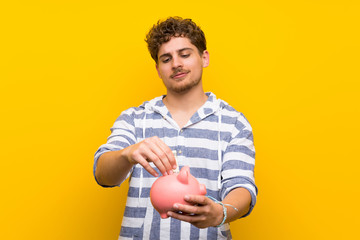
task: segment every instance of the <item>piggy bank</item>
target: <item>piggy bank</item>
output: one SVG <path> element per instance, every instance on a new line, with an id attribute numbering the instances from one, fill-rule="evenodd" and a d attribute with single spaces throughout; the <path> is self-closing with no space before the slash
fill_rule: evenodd
<path id="1" fill-rule="evenodd" d="M 179 173 L 176 173 L 169 175 L 159 177 L 153 184 L 150 191 L 150 198 L 151 202 L 154 207 L 160 214 L 161 218 L 167 218 L 167 211 L 171 210 L 174 204 L 177 203 L 187 205 L 191 205 L 184 200 L 184 196 L 188 194 L 195 195 L 206 195 L 206 188 L 204 184 L 200 184 L 195 177 L 190 174 L 189 166 L 184 166 Z"/>

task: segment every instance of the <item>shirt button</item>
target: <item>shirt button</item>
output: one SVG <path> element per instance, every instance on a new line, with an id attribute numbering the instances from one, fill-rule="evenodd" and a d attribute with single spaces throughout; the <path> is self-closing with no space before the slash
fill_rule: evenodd
<path id="1" fill-rule="evenodd" d="M 180 131 L 182 134 L 183 130 L 183 129 L 181 129 Z"/>
<path id="2" fill-rule="evenodd" d="M 180 150 L 177 152 L 180 154 L 183 152 Z"/>

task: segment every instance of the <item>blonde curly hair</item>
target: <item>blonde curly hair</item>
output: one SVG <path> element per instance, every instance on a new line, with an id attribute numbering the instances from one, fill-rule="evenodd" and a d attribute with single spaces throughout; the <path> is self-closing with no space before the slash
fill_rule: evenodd
<path id="1" fill-rule="evenodd" d="M 163 21 L 158 21 L 156 25 L 155 23 L 148 33 L 145 40 L 148 46 L 148 49 L 150 53 L 152 58 L 158 63 L 158 51 L 162 44 L 168 42 L 171 38 L 176 37 L 186 37 L 190 40 L 193 45 L 197 47 L 200 55 L 202 55 L 203 51 L 206 50 L 206 41 L 204 32 L 190 19 L 184 19 L 180 17 L 170 17 Z"/>

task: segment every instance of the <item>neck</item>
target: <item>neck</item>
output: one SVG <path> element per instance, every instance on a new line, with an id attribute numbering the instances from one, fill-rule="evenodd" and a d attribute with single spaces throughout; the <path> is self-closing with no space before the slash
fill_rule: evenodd
<path id="1" fill-rule="evenodd" d="M 189 121 L 191 117 L 207 100 L 207 97 L 202 88 L 192 89 L 185 93 L 176 93 L 168 91 L 167 96 L 162 100 L 169 111 L 172 117 L 177 123 L 180 128 L 182 128 Z"/>
<path id="2" fill-rule="evenodd" d="M 166 96 L 163 100 L 164 104 L 166 105 L 170 112 L 171 113 L 170 109 L 173 111 L 191 112 L 196 111 L 205 103 L 208 97 L 205 93 L 202 88 L 197 89 L 191 89 L 190 91 L 183 93 L 177 93 L 168 91 Z"/>

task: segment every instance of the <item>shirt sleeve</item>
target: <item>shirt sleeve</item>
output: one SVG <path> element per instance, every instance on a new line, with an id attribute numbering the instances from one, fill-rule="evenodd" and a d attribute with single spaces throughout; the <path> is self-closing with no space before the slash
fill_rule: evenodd
<path id="1" fill-rule="evenodd" d="M 223 155 L 222 176 L 222 187 L 220 191 L 221 200 L 225 198 L 229 192 L 236 188 L 245 188 L 251 193 L 251 204 L 249 212 L 242 217 L 244 217 L 250 214 L 254 207 L 256 202 L 257 194 L 258 190 L 255 184 L 254 174 L 255 160 L 255 152 L 252 129 L 249 123 L 241 113 L 235 124 L 231 139 Z"/>
<path id="2" fill-rule="evenodd" d="M 100 185 L 97 180 L 95 176 L 96 169 L 98 160 L 100 156 L 106 152 L 120 150 L 125 148 L 136 143 L 135 126 L 134 121 L 134 117 L 131 109 L 130 109 L 121 113 L 121 114 L 117 119 L 110 130 L 111 130 L 111 135 L 107 138 L 107 142 L 99 147 L 95 154 L 94 159 L 93 172 L 96 182 Z M 127 177 L 132 173 L 130 172 Z M 103 187 L 108 187 L 107 185 Z"/>

